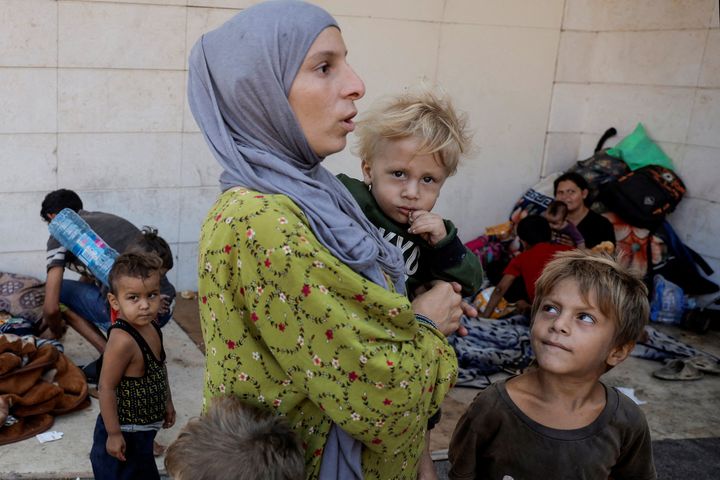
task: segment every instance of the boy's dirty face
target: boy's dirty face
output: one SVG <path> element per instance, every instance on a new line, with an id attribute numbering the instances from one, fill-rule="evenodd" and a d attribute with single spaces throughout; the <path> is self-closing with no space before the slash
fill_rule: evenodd
<path id="1" fill-rule="evenodd" d="M 409 223 L 408 216 L 411 212 L 419 210 L 430 211 L 434 206 L 443 184 L 447 177 L 447 173 L 438 156 L 429 154 L 417 154 L 421 142 L 418 138 L 410 137 L 404 139 L 387 141 L 369 165 L 363 160 L 362 168 L 365 183 L 372 186 L 371 192 L 383 212 L 394 221 L 404 225 Z"/>
<path id="2" fill-rule="evenodd" d="M 582 295 L 575 280 L 569 278 L 560 281 L 543 300 L 534 318 L 531 333 L 531 343 L 541 369 L 547 372 L 584 379 L 596 379 L 606 371 L 607 367 L 619 364 L 627 355 L 622 346 L 615 346 L 614 341 L 617 327 L 614 320 L 603 314 L 597 306 L 596 295 L 592 291 L 586 300 Z"/>
<path id="3" fill-rule="evenodd" d="M 111 307 L 119 312 L 119 316 L 131 324 L 140 327 L 149 324 L 157 317 L 161 302 L 160 289 L 160 274 L 156 271 L 147 278 L 128 276 L 122 276 L 116 280 L 116 294 L 108 293 L 108 299 Z"/>

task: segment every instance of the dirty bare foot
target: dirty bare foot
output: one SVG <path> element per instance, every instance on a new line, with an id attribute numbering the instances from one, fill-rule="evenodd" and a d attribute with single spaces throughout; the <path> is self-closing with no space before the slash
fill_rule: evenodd
<path id="1" fill-rule="evenodd" d="M 419 464 L 417 480 L 438 480 L 438 478 L 430 452 L 430 432 L 428 431 L 425 438 L 425 444 Z"/>
<path id="2" fill-rule="evenodd" d="M 156 441 L 153 441 L 153 455 L 156 457 L 161 456 L 165 453 L 166 447 L 166 446 L 160 444 Z"/>

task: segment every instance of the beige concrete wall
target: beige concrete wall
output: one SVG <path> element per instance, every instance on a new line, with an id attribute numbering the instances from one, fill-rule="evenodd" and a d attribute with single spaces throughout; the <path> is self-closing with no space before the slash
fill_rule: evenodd
<path id="1" fill-rule="evenodd" d="M 592 0 L 566 0 L 551 110 L 542 169 L 543 175 L 566 168 L 575 160 L 589 157 L 599 137 L 606 128 L 614 125 L 620 134 L 607 145 L 612 145 L 633 130 L 637 122 L 643 122 L 650 136 L 655 139 L 672 159 L 689 192 L 669 219 L 682 238 L 706 258 L 716 269 L 720 269 L 720 247 L 716 240 L 720 235 L 720 31 L 718 27 L 718 2 L 713 0 L 617 0 L 600 2 Z M 720 280 L 718 273 L 712 278 Z"/>
<path id="2" fill-rule="evenodd" d="M 719 190 L 706 173 L 717 164 L 720 112 L 717 11 L 714 0 L 672 1 L 508 0 L 316 0 L 338 18 L 349 50 L 349 60 L 367 84 L 367 96 L 358 103 L 361 111 L 379 97 L 416 85 L 421 79 L 440 84 L 469 116 L 477 147 L 444 189 L 436 210 L 456 221 L 464 241 L 479 235 L 485 226 L 503 221 L 517 197 L 544 174 L 557 170 L 588 154 L 597 135 L 612 124 L 625 134 L 641 119 L 676 162 L 692 193 L 683 203 L 678 228 L 686 228 L 688 241 L 704 253 L 713 253 L 712 239 L 720 230 L 716 205 Z M 218 170 L 190 114 L 185 96 L 188 51 L 201 33 L 217 26 L 254 0 L 0 0 L 0 159 L 4 182 L 0 186 L 0 269 L 43 276 L 46 227 L 38 216 L 40 201 L 49 190 L 62 187 L 78 190 L 88 209 L 115 212 L 136 223 L 157 225 L 179 257 L 171 276 L 180 289 L 194 288 L 199 225 L 218 192 Z M 326 160 L 329 169 L 359 175 L 358 161 L 347 150 Z"/>
<path id="3" fill-rule="evenodd" d="M 0 161 L 5 180 L 0 187 L 0 269 L 43 276 L 46 228 L 38 216 L 40 202 L 47 191 L 64 186 L 79 191 L 87 208 L 115 212 L 139 224 L 153 224 L 171 242 L 179 258 L 172 275 L 180 288 L 195 288 L 196 243 L 200 223 L 217 193 L 218 169 L 192 119 L 185 98 L 187 54 L 201 33 L 215 27 L 253 1 L 227 0 L 2 0 L 0 8 L 0 50 Z M 417 84 L 422 78 L 441 84 L 469 114 L 479 148 L 449 183 L 437 209 L 455 219 L 465 240 L 481 233 L 483 226 L 502 220 L 516 196 L 539 176 L 564 1 L 377 0 L 367 1 L 317 1 L 337 16 L 350 51 L 350 60 L 366 82 L 368 92 L 359 109 L 380 97 Z M 358 161 L 347 151 L 326 160 L 331 170 L 359 174 Z"/>

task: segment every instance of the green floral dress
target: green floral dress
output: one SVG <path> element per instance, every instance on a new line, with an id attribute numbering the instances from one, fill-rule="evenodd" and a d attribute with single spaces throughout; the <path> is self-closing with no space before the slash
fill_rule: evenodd
<path id="1" fill-rule="evenodd" d="M 200 311 L 207 358 L 203 404 L 218 395 L 233 394 L 248 402 L 284 414 L 302 441 L 306 452 L 306 477 L 317 478 L 324 445 L 332 422 L 363 443 L 363 468 L 366 479 L 416 478 L 417 463 L 422 450 L 428 418 L 435 413 L 457 375 L 457 363 L 454 352 L 440 332 L 416 322 L 408 299 L 368 281 L 335 258 L 315 237 L 302 211 L 286 195 L 267 195 L 237 187 L 221 194 L 203 225 L 199 247 Z"/>

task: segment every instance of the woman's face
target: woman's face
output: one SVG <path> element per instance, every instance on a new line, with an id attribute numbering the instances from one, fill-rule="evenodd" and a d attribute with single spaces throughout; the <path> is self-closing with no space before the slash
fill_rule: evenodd
<path id="1" fill-rule="evenodd" d="M 588 194 L 588 189 L 581 190 L 580 187 L 570 180 L 566 180 L 559 183 L 555 194 L 555 199 L 564 202 L 568 207 L 568 212 L 574 212 L 585 207 L 584 205 L 584 201 Z"/>
<path id="2" fill-rule="evenodd" d="M 353 103 L 365 94 L 365 85 L 346 61 L 347 50 L 340 32 L 336 27 L 329 27 L 320 33 L 310 48 L 292 84 L 288 99 L 291 107 L 310 146 L 317 155 L 323 158 L 333 153 L 339 152 L 346 146 L 346 135 L 354 130 L 355 125 L 352 119 L 358 113 Z"/>

